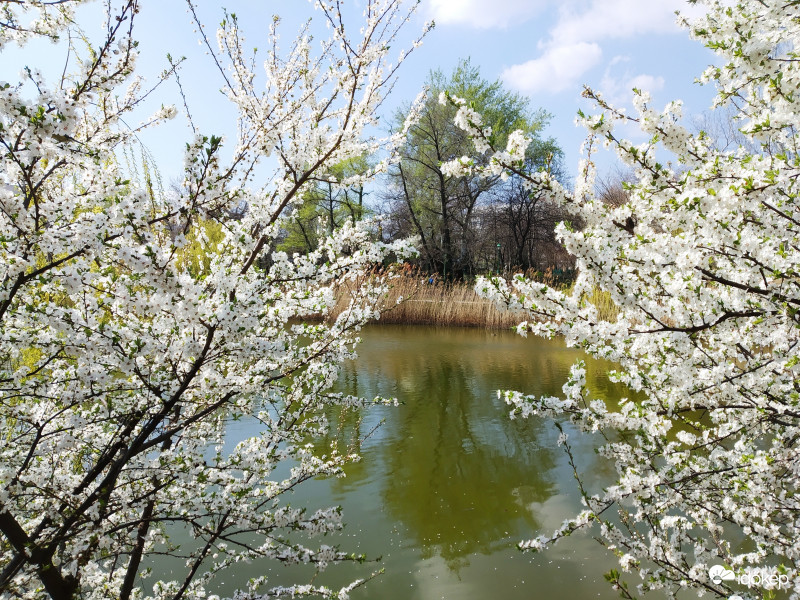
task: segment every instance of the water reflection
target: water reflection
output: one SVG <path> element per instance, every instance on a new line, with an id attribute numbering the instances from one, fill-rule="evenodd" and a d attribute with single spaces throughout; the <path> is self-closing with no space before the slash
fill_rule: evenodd
<path id="1" fill-rule="evenodd" d="M 357 360 L 344 365 L 336 391 L 355 395 L 397 397 L 402 405 L 332 413 L 330 438 L 318 442 L 321 453 L 335 441 L 342 449 L 355 447 L 368 432 L 375 432 L 359 445 L 363 460 L 347 467 L 345 479 L 321 480 L 299 487 L 291 503 L 313 507 L 342 504 L 347 526 L 339 540 L 343 549 L 381 557 L 386 573 L 352 594 L 352 598 L 413 599 L 445 598 L 462 600 L 491 598 L 616 597 L 601 577 L 615 562 L 588 536 L 577 535 L 542 555 L 520 554 L 516 542 L 550 531 L 580 508 L 572 473 L 562 449 L 556 446 L 557 431 L 551 423 L 541 419 L 510 420 L 508 407 L 495 395 L 499 387 L 541 395 L 557 395 L 574 361 L 586 357 L 556 341 L 524 339 L 509 332 L 376 325 L 365 331 Z M 611 469 L 596 458 L 593 441 L 575 435 L 573 449 L 581 469 L 589 474 L 589 484 L 599 486 L 610 481 Z M 227 576 L 220 592 L 229 591 L 241 578 L 270 571 L 272 585 L 298 580 L 298 570 L 275 569 L 273 565 L 253 565 Z M 587 381 L 597 394 L 612 400 L 622 392 L 607 382 L 608 365 L 587 360 Z M 336 567 L 318 576 L 316 583 L 338 586 L 374 571 L 377 565 Z"/>
<path id="2" fill-rule="evenodd" d="M 551 451 L 538 446 L 535 441 L 539 436 L 531 424 L 510 422 L 494 400 L 492 390 L 477 376 L 467 354 L 462 359 L 454 361 L 418 360 L 412 369 L 415 385 L 403 395 L 406 403 L 398 417 L 387 423 L 388 439 L 374 450 L 382 454 L 387 477 L 380 495 L 391 515 L 405 524 L 425 558 L 439 553 L 451 568 L 457 569 L 462 563 L 458 560 L 475 552 L 488 553 L 524 523 L 533 531 L 540 526 L 524 506 L 531 502 L 542 502 L 552 493 L 553 484 L 547 475 L 554 463 Z"/>
<path id="3" fill-rule="evenodd" d="M 574 494 L 562 495 L 564 489 L 575 491 L 570 475 L 563 467 L 563 452 L 556 448 L 553 424 L 539 420 L 511 421 L 508 407 L 496 396 L 496 389 L 511 388 L 534 394 L 558 394 L 571 366 L 583 354 L 565 348 L 559 341 L 525 340 L 507 332 L 399 327 L 370 328 L 359 350 L 359 359 L 344 367 L 338 387 L 344 393 L 367 396 L 397 396 L 403 405 L 379 411 L 386 421 L 379 433 L 362 448 L 367 458 L 332 487 L 345 496 L 360 486 L 376 487 L 389 520 L 403 525 L 405 547 L 415 549 L 422 573 L 429 571 L 434 563 L 448 568 L 456 577 L 480 555 L 508 554 L 520 539 L 554 528 L 578 507 Z M 588 362 L 590 385 L 602 394 L 619 394 L 604 376 L 609 365 Z M 338 431 L 363 432 L 373 421 L 352 411 L 336 420 Z M 580 462 L 594 470 L 595 478 L 611 471 L 596 464 L 592 446 L 576 444 Z M 555 522 L 550 513 L 555 505 L 559 517 Z"/>

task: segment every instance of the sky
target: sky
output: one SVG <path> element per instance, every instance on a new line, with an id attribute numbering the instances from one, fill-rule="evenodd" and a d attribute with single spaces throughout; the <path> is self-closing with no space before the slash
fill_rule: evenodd
<path id="1" fill-rule="evenodd" d="M 585 132 L 574 125 L 578 108 L 591 111 L 593 106 L 580 97 L 584 84 L 602 92 L 610 103 L 630 109 L 633 86 L 650 91 L 658 108 L 672 99 L 684 99 L 687 119 L 710 108 L 714 89 L 693 82 L 714 59 L 714 55 L 676 24 L 675 10 L 695 15 L 698 11 L 683 0 L 431 0 L 422 0 L 417 14 L 406 30 L 406 44 L 431 19 L 437 24 L 399 70 L 399 80 L 383 111 L 387 124 L 395 110 L 414 99 L 433 68 L 450 74 L 460 59 L 470 58 L 487 80 L 500 80 L 507 88 L 529 97 L 532 109 L 544 108 L 552 117 L 543 135 L 555 138 L 564 151 L 566 171 L 575 175 Z M 234 114 L 219 92 L 223 80 L 199 42 L 199 35 L 183 0 L 142 0 L 135 31 L 141 50 L 139 70 L 152 83 L 167 66 L 166 54 L 187 57 L 180 75 L 195 122 L 204 133 L 233 133 Z M 199 15 L 212 35 L 223 14 L 223 7 L 238 14 L 251 46 L 264 45 L 265 34 L 274 14 L 282 15 L 282 43 L 288 44 L 305 18 L 320 13 L 306 0 L 196 0 Z M 168 181 L 180 175 L 183 147 L 192 135 L 186 119 L 179 117 L 165 125 L 141 136 Z M 0 80 L 13 81 L 22 64 L 45 64 L 56 76 L 64 62 L 54 59 L 57 48 L 31 47 L 5 52 L 0 69 Z M 175 81 L 168 81 L 150 98 L 149 110 L 170 102 L 183 110 Z M 97 4 L 81 13 L 89 32 L 99 24 Z M 600 154 L 594 157 L 602 174 L 614 171 L 614 157 Z M 641 141 L 632 127 L 624 133 L 635 141 Z M 349 0 L 357 6 L 365 0 Z"/>
<path id="2" fill-rule="evenodd" d="M 586 131 L 574 124 L 578 109 L 595 113 L 594 105 L 580 97 L 584 84 L 601 93 L 612 105 L 624 107 L 632 114 L 632 87 L 652 93 L 655 108 L 662 108 L 671 100 L 684 99 L 687 119 L 709 109 L 714 95 L 713 88 L 694 83 L 706 67 L 715 61 L 715 55 L 689 36 L 687 31 L 676 24 L 676 9 L 690 17 L 699 16 L 699 10 L 682 0 L 468 0 L 428 0 L 424 14 L 438 24 L 427 43 L 426 63 L 452 69 L 459 57 L 470 56 L 487 78 L 501 80 L 508 88 L 528 97 L 532 106 L 544 108 L 553 116 L 544 135 L 555 137 L 565 152 L 565 167 L 575 175 Z M 615 171 L 616 159 L 609 153 L 596 159 L 600 172 Z M 645 140 L 631 127 L 622 131 L 626 136 L 639 142 Z"/>

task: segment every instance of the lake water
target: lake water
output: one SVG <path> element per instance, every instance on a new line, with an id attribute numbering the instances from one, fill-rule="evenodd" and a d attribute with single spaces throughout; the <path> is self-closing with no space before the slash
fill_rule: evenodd
<path id="1" fill-rule="evenodd" d="M 479 600 L 488 599 L 617 598 L 602 575 L 615 565 L 615 559 L 587 534 L 576 534 L 542 554 L 521 553 L 516 543 L 553 530 L 566 518 L 580 510 L 575 480 L 563 449 L 556 445 L 558 432 L 553 423 L 541 419 L 511 420 L 508 407 L 496 395 L 497 389 L 514 389 L 533 394 L 559 394 L 572 362 L 585 356 L 560 342 L 520 337 L 508 331 L 392 326 L 372 326 L 364 331 L 358 359 L 343 366 L 338 391 L 370 397 L 379 395 L 399 398 L 401 405 L 332 415 L 331 439 L 321 442 L 321 448 L 338 439 L 344 446 L 366 435 L 383 422 L 359 447 L 364 460 L 348 467 L 345 478 L 318 480 L 301 485 L 288 501 L 295 506 L 343 506 L 346 528 L 341 535 L 321 543 L 339 543 L 344 551 L 364 553 L 381 561 L 331 566 L 313 582 L 337 587 L 381 569 L 385 572 L 351 594 L 353 599 L 418 600 L 440 599 Z M 274 583 L 306 582 L 314 573 L 306 568 L 254 563 L 229 571 L 220 581 L 219 593 L 229 592 L 248 577 L 267 574 Z M 612 480 L 612 469 L 595 456 L 594 446 L 599 440 L 583 438 L 573 431 L 570 441 L 587 486 L 597 488 Z M 604 377 L 609 365 L 587 360 L 589 387 L 612 400 L 621 392 Z M 246 435 L 251 425 L 241 423 L 230 433 L 234 438 Z"/>

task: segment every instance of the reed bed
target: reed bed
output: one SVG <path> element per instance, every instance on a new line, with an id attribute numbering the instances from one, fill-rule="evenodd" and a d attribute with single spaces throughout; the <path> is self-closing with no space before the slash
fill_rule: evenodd
<path id="1" fill-rule="evenodd" d="M 435 282 L 431 284 L 419 279 L 403 278 L 395 282 L 384 305 L 388 310 L 381 315 L 381 322 L 402 324 L 415 323 L 442 326 L 455 326 L 495 328 L 509 328 L 516 325 L 525 319 L 525 313 L 518 311 L 511 311 L 477 295 L 470 283 L 449 283 Z M 403 298 L 403 302 L 397 303 L 399 297 Z"/>
<path id="2" fill-rule="evenodd" d="M 407 274 L 391 280 L 388 294 L 383 298 L 380 322 L 387 324 L 415 324 L 439 326 L 481 327 L 489 329 L 508 329 L 532 317 L 527 312 L 510 310 L 478 296 L 472 283 L 431 281 L 429 277 L 417 274 Z M 619 311 L 607 292 L 596 290 L 586 299 L 597 307 L 600 319 L 615 322 Z M 350 298 L 349 290 L 343 288 L 338 295 L 336 305 L 327 318 L 334 319 L 347 308 Z M 537 280 L 553 285 L 553 281 L 546 272 L 538 274 Z M 572 285 L 563 285 L 563 289 L 570 290 Z"/>
<path id="3" fill-rule="evenodd" d="M 483 327 L 493 329 L 509 328 L 526 319 L 524 312 L 507 310 L 491 301 L 479 297 L 475 292 L 472 284 L 435 281 L 431 283 L 429 278 L 421 276 L 402 276 L 391 281 L 389 290 L 382 302 L 380 323 L 399 324 L 421 324 L 439 326 Z M 349 293 L 345 289 L 338 295 L 337 304 L 328 318 L 335 318 L 346 308 L 349 301 Z"/>

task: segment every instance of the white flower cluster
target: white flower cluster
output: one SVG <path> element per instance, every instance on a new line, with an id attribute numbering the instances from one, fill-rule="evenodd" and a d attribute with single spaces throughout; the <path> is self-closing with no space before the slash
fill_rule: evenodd
<path id="1" fill-rule="evenodd" d="M 608 441 L 600 451 L 616 468 L 618 481 L 604 490 L 581 490 L 591 515 L 522 546 L 536 549 L 584 524 L 596 523 L 603 542 L 616 553 L 623 568 L 641 576 L 640 592 L 664 588 L 671 596 L 686 586 L 727 598 L 734 589 L 708 578 L 708 566 L 722 563 L 743 574 L 749 568 L 776 566 L 790 581 L 790 597 L 800 599 L 800 498 L 800 202 L 799 124 L 800 120 L 800 9 L 787 0 L 744 0 L 735 4 L 708 0 L 704 16 L 687 25 L 694 36 L 719 54 L 719 66 L 708 68 L 703 79 L 718 86 L 716 105 L 733 109 L 748 147 L 720 152 L 706 133 L 694 135 L 682 125 L 680 102 L 657 112 L 644 92 L 635 91 L 635 117 L 616 109 L 591 90 L 585 92 L 600 108 L 597 115 L 579 117 L 589 132 L 589 149 L 600 140 L 636 173 L 623 206 L 609 205 L 596 195 L 591 160 L 583 161 L 572 193 L 543 174 L 522 173 L 530 185 L 581 218 L 581 229 L 558 227 L 557 236 L 576 259 L 578 278 L 570 293 L 516 276 L 511 283 L 496 278 L 478 281 L 477 292 L 530 314 L 520 330 L 546 336 L 561 335 L 568 344 L 620 365 L 613 378 L 629 387 L 632 395 L 615 408 L 591 397 L 580 364 L 574 368 L 561 400 L 505 393 L 515 416 L 568 417 L 579 430 L 603 432 Z M 638 146 L 616 136 L 615 123 L 635 121 L 651 140 Z M 604 319 L 592 300 L 601 292 L 615 305 L 617 316 Z M 472 117 L 464 128 L 477 141 L 476 152 L 485 153 L 485 142 Z M 519 165 L 495 153 L 506 172 L 520 173 Z M 674 157 L 672 166 L 659 161 L 666 153 Z M 562 435 L 564 451 L 572 452 Z"/>
<path id="2" fill-rule="evenodd" d="M 341 528 L 338 508 L 307 511 L 286 505 L 285 494 L 312 477 L 341 475 L 343 466 L 358 457 L 308 445 L 326 432 L 325 408 L 335 403 L 364 407 L 366 400 L 329 394 L 339 363 L 352 357 L 360 326 L 378 316 L 386 278 L 374 274 L 376 263 L 412 252 L 408 243 L 376 244 L 370 223 L 344 226 L 308 255 L 290 257 L 276 250 L 284 218 L 314 180 L 342 160 L 391 148 L 398 140 L 373 138 L 375 113 L 392 84 L 397 63 L 389 64 L 389 48 L 399 27 L 412 18 L 399 0 L 367 0 L 362 30 L 351 35 L 337 2 L 317 2 L 322 18 L 336 25 L 317 56 L 304 33 L 285 55 L 278 51 L 275 23 L 265 63 L 267 90 L 256 90 L 234 16 L 225 19 L 218 36 L 220 64 L 228 96 L 240 112 L 233 156 L 223 158 L 221 137 L 199 135 L 186 145 L 183 185 L 170 196 L 138 183 L 119 166 L 120 150 L 134 137 L 122 120 L 143 98 L 135 72 L 136 46 L 131 35 L 138 2 L 108 2 L 106 38 L 84 55 L 69 53 L 63 85 L 51 85 L 33 69 L 23 75 L 33 82 L 0 83 L 0 502 L 0 596 L 26 598 L 207 598 L 216 574 L 231 564 L 263 558 L 313 564 L 318 568 L 357 557 L 327 545 L 316 547 L 297 542 Z M 40 36 L 81 38 L 71 2 L 31 1 L 0 6 L 0 46 Z M 179 553 L 187 566 L 170 580 L 142 583 L 149 552 L 178 554 L 168 537 L 175 528 L 185 528 L 197 541 Z M 311 585 L 272 589 L 265 578 L 242 584 L 241 598 L 318 596 L 344 599 L 362 580 L 335 591 Z M 260 420 L 262 431 L 230 449 L 224 442 L 229 422 L 246 416 Z M 315 320 L 331 313 L 339 289 L 350 289 L 350 307 L 326 323 Z M 175 117 L 176 108 L 164 104 L 145 126 Z M 264 156 L 278 155 L 276 170 L 268 174 Z"/>
<path id="3" fill-rule="evenodd" d="M 522 167 L 527 149 L 531 142 L 522 130 L 513 131 L 508 137 L 505 151 L 495 151 L 490 142 L 492 132 L 491 127 L 482 127 L 482 116 L 467 105 L 464 99 L 441 91 L 439 98 L 439 104 L 450 103 L 458 108 L 454 120 L 455 124 L 467 133 L 479 154 L 485 154 L 492 152 L 484 164 L 479 164 L 472 157 L 464 156 L 446 162 L 441 165 L 442 172 L 449 177 L 481 175 L 486 177 L 499 176 L 504 180 L 508 178 L 511 172 Z"/>

